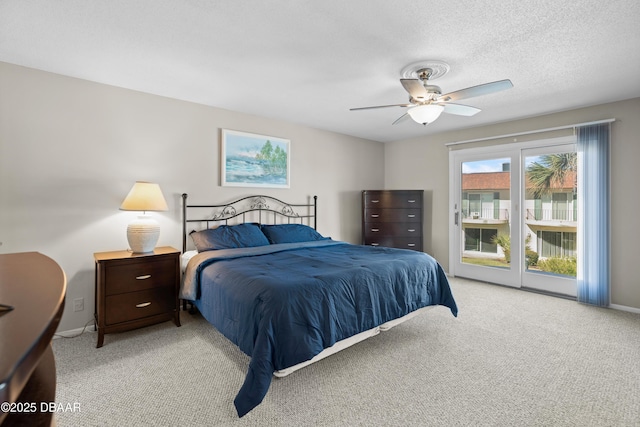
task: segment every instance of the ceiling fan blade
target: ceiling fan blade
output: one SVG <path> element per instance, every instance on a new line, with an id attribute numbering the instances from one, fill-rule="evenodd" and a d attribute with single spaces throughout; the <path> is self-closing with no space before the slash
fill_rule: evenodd
<path id="1" fill-rule="evenodd" d="M 381 108 L 394 107 L 408 107 L 414 104 L 392 104 L 390 105 L 385 105 L 375 106 L 365 107 L 351 108 L 350 111 L 362 110 L 373 109 Z"/>
<path id="2" fill-rule="evenodd" d="M 402 85 L 412 98 L 417 99 L 425 99 L 430 95 L 427 91 L 420 80 L 416 79 L 400 79 Z"/>
<path id="3" fill-rule="evenodd" d="M 395 125 L 404 121 L 408 118 L 410 117 L 408 113 L 405 113 L 393 122 L 392 125 Z"/>
<path id="4" fill-rule="evenodd" d="M 493 93 L 499 91 L 508 89 L 513 87 L 512 82 L 508 79 L 483 84 L 444 94 L 437 98 L 437 101 L 456 101 L 462 99 L 474 97 Z"/>
<path id="5" fill-rule="evenodd" d="M 450 103 L 438 103 L 444 106 L 443 112 L 456 115 L 465 116 L 472 116 L 476 114 L 481 111 L 479 108 L 474 107 L 460 104 Z"/>

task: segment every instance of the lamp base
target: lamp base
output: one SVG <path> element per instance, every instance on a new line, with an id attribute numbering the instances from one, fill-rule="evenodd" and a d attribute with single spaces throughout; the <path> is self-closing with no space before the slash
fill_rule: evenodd
<path id="1" fill-rule="evenodd" d="M 147 253 L 153 251 L 159 238 L 160 230 L 159 223 L 148 215 L 140 215 L 137 219 L 133 220 L 127 227 L 127 237 L 129 245 L 133 253 Z"/>

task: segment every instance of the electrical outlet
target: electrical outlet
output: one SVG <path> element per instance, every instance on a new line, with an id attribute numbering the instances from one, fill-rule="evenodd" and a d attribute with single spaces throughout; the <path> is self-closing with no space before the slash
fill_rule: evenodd
<path id="1" fill-rule="evenodd" d="M 73 300 L 74 313 L 75 312 L 84 311 L 84 298 L 80 297 L 82 298 L 77 298 Z"/>

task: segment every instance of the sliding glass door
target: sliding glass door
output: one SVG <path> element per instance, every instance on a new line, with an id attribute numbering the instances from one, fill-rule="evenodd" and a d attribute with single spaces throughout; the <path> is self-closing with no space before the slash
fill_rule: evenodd
<path id="1" fill-rule="evenodd" d="M 450 153 L 451 178 L 450 269 L 453 275 L 516 287 L 524 287 L 575 296 L 577 194 L 575 145 L 571 137 L 558 139 L 454 151 Z"/>
<path id="2" fill-rule="evenodd" d="M 454 185 L 453 218 L 453 253 L 450 259 L 456 275 L 508 285 L 517 281 L 518 271 L 514 266 L 519 264 L 519 253 L 512 254 L 509 247 L 518 240 L 518 234 L 512 232 L 518 225 L 519 218 L 511 216 L 518 206 L 512 194 L 517 194 L 519 163 L 518 158 L 508 153 L 495 153 L 484 150 L 471 152 L 453 152 Z"/>
<path id="3" fill-rule="evenodd" d="M 558 145 L 522 150 L 522 156 L 524 177 L 523 186 L 523 219 L 522 224 L 524 236 L 524 269 L 522 277 L 522 286 L 562 294 L 576 296 L 577 238 L 578 185 L 577 178 L 577 157 L 574 144 L 562 144 Z"/>

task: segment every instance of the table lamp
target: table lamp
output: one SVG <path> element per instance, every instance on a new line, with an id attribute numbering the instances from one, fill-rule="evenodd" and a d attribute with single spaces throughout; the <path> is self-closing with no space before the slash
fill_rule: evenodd
<path id="1" fill-rule="evenodd" d="M 120 207 L 121 210 L 134 211 L 140 211 L 144 212 L 129 224 L 127 228 L 127 239 L 133 253 L 145 253 L 153 251 L 158 240 L 160 232 L 160 227 L 158 222 L 145 213 L 148 211 L 167 211 L 168 209 L 165 199 L 158 184 L 149 182 L 137 181 L 128 194 Z"/>

